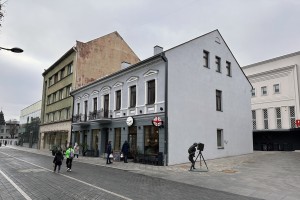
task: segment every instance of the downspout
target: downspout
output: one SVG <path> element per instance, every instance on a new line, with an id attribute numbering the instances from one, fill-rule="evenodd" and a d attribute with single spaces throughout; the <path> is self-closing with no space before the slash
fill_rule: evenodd
<path id="1" fill-rule="evenodd" d="M 77 73 L 77 69 L 78 55 L 78 51 L 75 45 L 73 48 L 73 49 L 75 52 L 75 62 L 73 62 L 73 66 L 74 80 L 72 80 L 72 91 L 76 89 L 75 87 L 76 85 Z M 71 112 L 71 128 L 70 139 L 69 144 L 72 144 L 73 128 L 73 117 L 74 105 L 74 101 L 75 101 L 74 97 L 71 93 L 70 91 L 70 96 L 72 96 L 72 108 L 70 114 Z"/>
<path id="2" fill-rule="evenodd" d="M 162 58 L 165 63 L 165 102 L 165 120 L 164 124 L 165 132 L 165 136 L 164 155 L 166 155 L 165 165 L 168 166 L 168 133 L 168 61 L 167 57 L 166 57 L 164 52 L 162 52 L 161 55 Z"/>

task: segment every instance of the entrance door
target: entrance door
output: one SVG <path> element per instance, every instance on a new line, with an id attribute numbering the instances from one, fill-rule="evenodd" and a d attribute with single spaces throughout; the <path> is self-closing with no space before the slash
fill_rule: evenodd
<path id="1" fill-rule="evenodd" d="M 136 154 L 140 152 L 138 152 L 137 143 L 137 127 L 135 126 L 131 126 L 133 127 L 129 127 L 128 141 L 130 148 L 130 150 L 129 157 L 133 157 Z"/>
<path id="2" fill-rule="evenodd" d="M 109 109 L 109 94 L 108 94 L 104 96 L 104 117 L 107 118 L 108 118 L 108 115 L 109 111 L 108 113 Z"/>

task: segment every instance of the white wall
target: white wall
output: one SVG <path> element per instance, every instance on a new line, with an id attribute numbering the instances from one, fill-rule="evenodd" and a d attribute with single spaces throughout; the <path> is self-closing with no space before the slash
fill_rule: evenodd
<path id="1" fill-rule="evenodd" d="M 299 76 L 300 52 L 295 53 L 272 59 L 258 63 L 243 67 L 243 70 L 248 77 L 253 86 L 256 90 L 256 96 L 251 98 L 252 110 L 256 110 L 257 124 L 257 130 L 264 130 L 263 120 L 263 116 L 262 109 L 268 109 L 269 118 L 269 130 L 277 129 L 275 108 L 277 107 L 281 108 L 282 129 L 287 129 L 291 128 L 289 106 L 295 106 L 295 111 L 296 119 L 299 119 L 300 115 L 299 110 Z M 280 84 L 280 93 L 274 95 L 273 88 L 274 84 Z M 267 86 L 268 91 L 268 95 L 262 96 L 261 93 L 261 86 Z"/>
<path id="2" fill-rule="evenodd" d="M 166 55 L 169 63 L 169 81 L 168 85 L 169 89 L 168 97 L 169 123 L 169 165 L 180 163 L 189 162 L 187 150 L 194 142 L 200 142 L 205 144 L 203 155 L 207 159 L 250 153 L 253 151 L 251 111 L 250 99 L 251 97 L 251 86 L 236 62 L 217 30 L 199 38 L 195 39 L 175 48 L 166 51 Z M 224 143 L 224 149 L 217 149 L 217 129 L 223 129 L 224 139 L 227 143 Z M 216 111 L 216 90 L 222 90 L 222 96 L 223 112 Z M 210 51 L 210 69 L 203 67 L 203 50 Z M 221 57 L 221 63 L 222 73 L 216 72 L 215 61 L 215 56 Z M 226 75 L 225 61 L 231 62 L 232 74 L 232 78 Z M 217 37 L 220 44 L 215 42 Z"/>

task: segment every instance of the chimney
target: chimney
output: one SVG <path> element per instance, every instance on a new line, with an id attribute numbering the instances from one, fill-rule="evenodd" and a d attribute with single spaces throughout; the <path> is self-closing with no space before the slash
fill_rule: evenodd
<path id="1" fill-rule="evenodd" d="M 125 61 L 124 60 L 121 64 L 121 69 L 124 69 L 130 66 L 131 64 Z"/>
<path id="2" fill-rule="evenodd" d="M 154 47 L 154 55 L 156 55 L 163 52 L 163 48 L 157 45 L 155 46 Z"/>

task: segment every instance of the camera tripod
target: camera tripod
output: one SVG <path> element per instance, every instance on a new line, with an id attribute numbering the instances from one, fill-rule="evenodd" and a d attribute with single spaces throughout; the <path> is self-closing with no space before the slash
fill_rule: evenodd
<path id="1" fill-rule="evenodd" d="M 202 151 L 199 150 L 198 154 L 194 162 L 196 163 L 196 162 L 199 156 L 200 162 L 200 168 L 202 166 L 201 161 L 201 156 L 203 160 L 208 171 L 208 168 L 205 160 L 202 154 Z"/>

